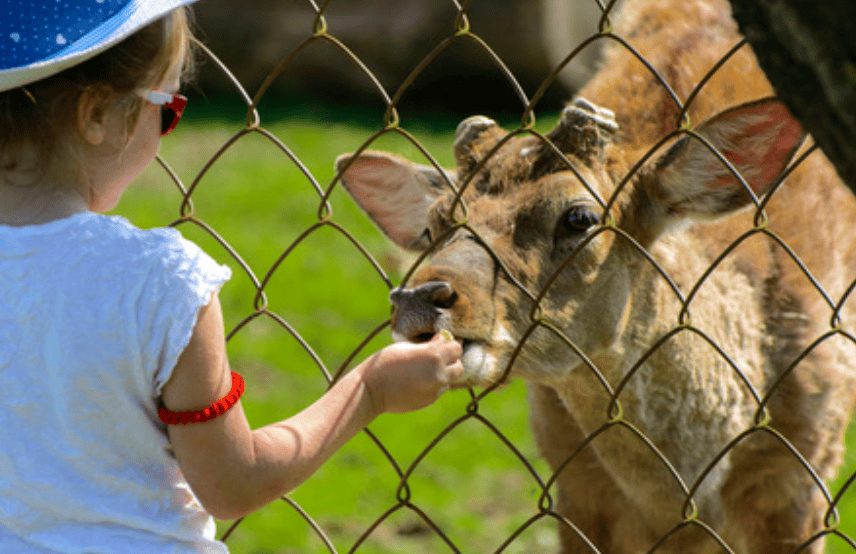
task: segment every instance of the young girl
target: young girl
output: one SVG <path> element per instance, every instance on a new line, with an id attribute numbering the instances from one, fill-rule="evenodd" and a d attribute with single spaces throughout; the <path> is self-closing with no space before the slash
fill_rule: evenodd
<path id="1" fill-rule="evenodd" d="M 439 335 L 424 345 L 396 344 L 379 351 L 351 371 L 314 404 L 289 419 L 252 431 L 238 402 L 244 381 L 228 367 L 218 290 L 231 274 L 172 229 L 138 230 L 123 219 L 94 213 L 112 209 L 129 183 L 154 159 L 162 137 L 177 124 L 186 99 L 176 94 L 189 54 L 185 0 L 29 0 L 6 3 L 0 27 L 0 271 L 0 376 L 3 386 L 0 420 L 0 553 L 224 553 L 227 547 L 215 540 L 212 516 L 226 520 L 243 516 L 295 488 L 350 438 L 382 412 L 407 412 L 430 404 L 461 374 L 460 345 Z"/>

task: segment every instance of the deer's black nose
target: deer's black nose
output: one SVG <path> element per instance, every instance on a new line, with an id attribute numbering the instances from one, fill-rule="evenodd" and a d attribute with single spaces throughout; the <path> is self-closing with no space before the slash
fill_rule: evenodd
<path id="1" fill-rule="evenodd" d="M 449 283 L 440 281 L 426 283 L 412 289 L 395 288 L 390 294 L 390 300 L 393 305 L 392 327 L 393 331 L 411 341 L 416 342 L 423 342 L 428 340 L 442 328 L 443 310 L 451 308 L 457 299 L 457 295 Z"/>

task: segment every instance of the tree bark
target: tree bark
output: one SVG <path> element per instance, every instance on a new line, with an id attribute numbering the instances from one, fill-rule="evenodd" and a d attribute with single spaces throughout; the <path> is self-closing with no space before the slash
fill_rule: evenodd
<path id="1" fill-rule="evenodd" d="M 760 64 L 780 97 L 803 124 L 836 168 L 840 177 L 856 194 L 856 26 L 856 0 L 730 0 L 740 29 L 754 49 Z"/>

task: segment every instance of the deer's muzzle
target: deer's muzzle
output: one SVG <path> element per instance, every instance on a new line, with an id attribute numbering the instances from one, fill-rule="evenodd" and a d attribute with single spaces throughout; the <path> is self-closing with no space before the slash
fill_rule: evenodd
<path id="1" fill-rule="evenodd" d="M 432 281 L 411 289 L 396 288 L 391 291 L 390 300 L 393 306 L 392 321 L 392 330 L 396 338 L 417 342 L 423 342 L 428 340 L 442 328 L 447 328 L 449 319 L 448 312 L 457 299 L 457 295 L 451 285 L 444 281 Z"/>

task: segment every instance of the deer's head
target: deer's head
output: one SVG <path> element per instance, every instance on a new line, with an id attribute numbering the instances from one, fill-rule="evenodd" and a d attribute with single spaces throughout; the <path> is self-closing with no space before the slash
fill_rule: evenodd
<path id="1" fill-rule="evenodd" d="M 779 101 L 763 100 L 733 108 L 718 115 L 673 142 L 661 155 L 653 157 L 616 192 L 628 173 L 628 162 L 615 137 L 618 130 L 612 113 L 579 98 L 564 111 L 559 125 L 543 138 L 524 133 L 511 136 L 490 119 L 479 116 L 466 119 L 458 126 L 454 146 L 457 171 L 442 171 L 383 152 L 367 151 L 356 157 L 344 155 L 336 162 L 343 184 L 357 203 L 392 241 L 405 249 L 431 252 L 403 286 L 392 291 L 394 337 L 418 342 L 445 328 L 464 344 L 465 385 L 490 386 L 505 374 L 519 341 L 525 336 L 525 346 L 511 366 L 511 373 L 550 383 L 581 362 L 562 334 L 589 358 L 604 354 L 615 346 L 625 328 L 634 296 L 640 294 L 637 276 L 644 259 L 639 247 L 647 248 L 674 227 L 693 220 L 718 218 L 749 205 L 753 195 L 764 195 L 805 137 L 800 127 Z M 743 177 L 741 182 L 722 157 Z M 464 191 L 457 203 L 455 187 Z M 533 325 L 533 317 L 550 325 Z"/>

